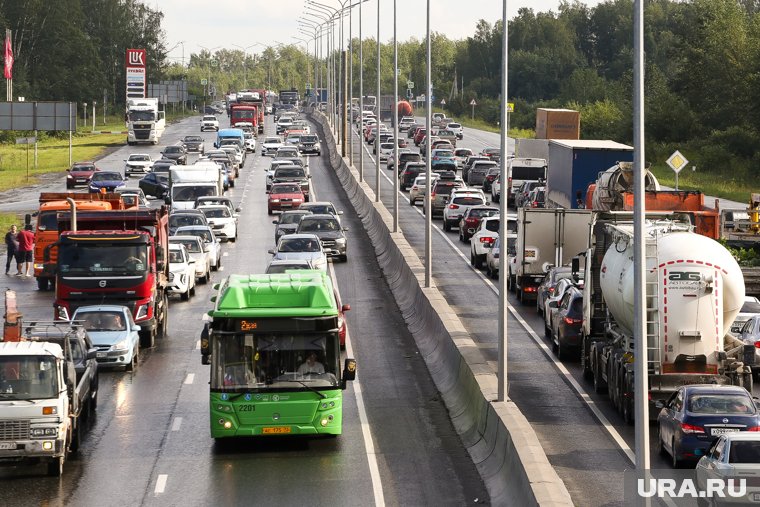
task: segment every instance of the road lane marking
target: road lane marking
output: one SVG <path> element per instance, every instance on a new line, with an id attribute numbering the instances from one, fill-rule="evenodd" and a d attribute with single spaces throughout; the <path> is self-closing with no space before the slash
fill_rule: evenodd
<path id="1" fill-rule="evenodd" d="M 354 380 L 352 384 L 357 406 L 365 449 L 367 456 L 375 503 L 376 507 L 381 507 L 385 505 L 381 478 L 371 431 L 362 394 L 361 385 L 358 380 Z M 342 300 L 335 273 L 333 264 L 329 262 L 328 267 L 339 300 Z M 350 338 L 350 331 L 347 327 L 346 338 L 346 353 L 349 358 L 354 357 L 351 339 Z"/>
<path id="2" fill-rule="evenodd" d="M 554 364 L 564 378 L 597 419 L 601 425 L 620 448 L 629 460 L 635 464 L 635 455 L 622 436 L 606 416 L 602 413 L 597 404 L 577 381 L 561 361 L 557 360 L 545 342 L 535 332 L 512 305 L 507 302 L 507 307 L 514 318 L 518 321 L 534 342 L 542 351 L 547 359 Z M 466 256 L 439 227 L 431 227 L 435 231 L 482 281 L 487 285 L 497 298 L 499 297 L 498 289 L 486 275 L 472 265 Z M 364 146 L 366 152 L 373 164 L 370 168 L 374 169 L 374 158 L 368 148 Z M 381 173 L 385 179 L 393 185 L 393 183 L 385 173 Z M 415 210 L 424 218 L 421 209 L 415 206 Z M 401 192 L 402 197 L 409 203 L 408 197 Z"/>
<path id="3" fill-rule="evenodd" d="M 166 474 L 160 474 L 158 476 L 154 492 L 156 494 L 160 494 L 164 493 L 166 486 L 167 481 L 168 479 L 168 475 Z"/>
<path id="4" fill-rule="evenodd" d="M 179 431 L 182 423 L 182 417 L 175 417 L 172 426 L 171 431 L 175 432 Z"/>
<path id="5" fill-rule="evenodd" d="M 188 373 L 184 381 L 184 384 L 193 384 L 195 375 L 194 373 L 190 373 L 189 375 Z"/>
<path id="6" fill-rule="evenodd" d="M 201 345 L 201 340 L 199 340 L 201 339 L 197 340 L 195 347 L 196 350 L 199 350 Z"/>
<path id="7" fill-rule="evenodd" d="M 224 257 L 228 257 L 229 255 L 229 253 L 225 251 L 226 252 L 223 252 L 222 256 Z"/>

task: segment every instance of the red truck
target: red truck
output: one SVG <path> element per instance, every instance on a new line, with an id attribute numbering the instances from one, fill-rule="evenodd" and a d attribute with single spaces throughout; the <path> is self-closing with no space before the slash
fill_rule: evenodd
<path id="1" fill-rule="evenodd" d="M 132 312 L 134 320 L 141 327 L 140 336 L 141 348 L 153 347 L 156 338 L 167 335 L 168 313 L 168 209 L 164 207 L 158 209 L 133 209 L 116 211 L 78 212 L 73 225 L 70 212 L 58 213 L 60 236 L 56 244 L 58 249 L 56 277 L 55 319 L 68 320 L 79 306 L 98 304 L 126 305 Z"/>
<path id="2" fill-rule="evenodd" d="M 235 103 L 230 105 L 230 127 L 237 127 L 241 123 L 250 123 L 254 132 L 258 132 L 259 118 L 258 120 L 259 112 L 259 107 L 256 105 L 248 103 Z"/>
<path id="3" fill-rule="evenodd" d="M 251 105 L 257 107 L 257 121 L 255 125 L 257 127 L 256 131 L 260 134 L 264 132 L 264 119 L 265 111 L 266 91 L 262 89 L 251 89 L 237 93 L 237 104 Z"/>

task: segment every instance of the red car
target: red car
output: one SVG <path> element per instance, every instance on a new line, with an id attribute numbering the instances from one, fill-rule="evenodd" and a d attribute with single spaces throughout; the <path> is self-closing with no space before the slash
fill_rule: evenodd
<path id="1" fill-rule="evenodd" d="M 416 132 L 414 138 L 414 143 L 416 146 L 420 146 L 419 145 L 422 140 L 426 135 L 426 129 L 424 128 L 418 128 Z"/>
<path id="2" fill-rule="evenodd" d="M 341 301 L 337 291 L 334 291 L 336 301 L 336 305 L 338 309 L 338 315 L 339 337 L 340 349 L 345 350 L 346 345 L 347 323 L 344 313 L 351 309 L 350 305 L 346 304 L 341 304 Z"/>
<path id="3" fill-rule="evenodd" d="M 91 161 L 75 162 L 67 171 L 66 184 L 67 189 L 73 188 L 77 185 L 82 185 L 87 186 L 87 185 L 94 172 L 101 170 Z"/>
<path id="4" fill-rule="evenodd" d="M 268 214 L 271 215 L 275 211 L 281 211 L 299 208 L 301 204 L 306 200 L 299 184 L 295 183 L 274 183 L 268 192 Z"/>

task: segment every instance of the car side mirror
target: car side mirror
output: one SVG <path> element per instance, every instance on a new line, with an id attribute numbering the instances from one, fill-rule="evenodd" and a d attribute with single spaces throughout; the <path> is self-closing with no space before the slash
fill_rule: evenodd
<path id="1" fill-rule="evenodd" d="M 88 349 L 86 357 L 86 359 L 90 360 L 91 359 L 96 359 L 97 355 L 97 349 L 95 348 L 90 348 L 92 349 Z"/>
<path id="2" fill-rule="evenodd" d="M 343 229 L 342 227 L 342 231 L 346 232 L 350 230 L 349 229 L 348 227 L 344 227 Z"/>
<path id="3" fill-rule="evenodd" d="M 137 331 L 138 332 L 142 330 L 141 326 L 136 324 L 135 325 L 131 327 L 133 331 Z"/>
<path id="4" fill-rule="evenodd" d="M 216 243 L 221 243 L 221 238 L 216 238 Z"/>
<path id="5" fill-rule="evenodd" d="M 279 223 L 279 221 L 277 220 L 273 220 L 272 223 L 276 225 L 280 224 Z"/>
<path id="6" fill-rule="evenodd" d="M 343 211 L 338 211 L 337 214 L 339 215 L 343 215 Z"/>
<path id="7" fill-rule="evenodd" d="M 197 262 L 193 259 L 190 259 L 187 261 L 188 265 L 194 264 Z"/>
<path id="8" fill-rule="evenodd" d="M 171 204 L 171 197 L 167 194 L 164 198 L 165 205 L 166 204 Z"/>
<path id="9" fill-rule="evenodd" d="M 657 400 L 654 405 L 655 405 L 656 408 L 661 409 L 665 407 L 665 403 L 664 400 Z"/>
<path id="10" fill-rule="evenodd" d="M 269 248 L 268 253 L 273 255 L 275 254 L 275 250 L 274 249 L 270 249 Z"/>
<path id="11" fill-rule="evenodd" d="M 555 301 L 551 301 L 547 303 L 550 308 L 556 308 L 558 307 L 558 303 Z"/>
<path id="12" fill-rule="evenodd" d="M 236 207 L 234 211 L 238 213 L 241 212 L 241 208 L 240 207 Z"/>

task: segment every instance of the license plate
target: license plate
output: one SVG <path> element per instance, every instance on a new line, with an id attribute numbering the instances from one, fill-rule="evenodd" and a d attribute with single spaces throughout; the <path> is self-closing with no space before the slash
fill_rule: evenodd
<path id="1" fill-rule="evenodd" d="M 105 352 L 97 352 L 96 354 L 96 358 L 105 358 L 107 357 L 107 353 Z"/>
<path id="2" fill-rule="evenodd" d="M 263 434 L 290 434 L 291 432 L 291 428 L 289 427 L 265 427 L 261 430 Z"/>
<path id="3" fill-rule="evenodd" d="M 760 501 L 760 493 L 753 493 L 752 498 L 753 501 Z"/>
<path id="4" fill-rule="evenodd" d="M 740 430 L 737 428 L 712 428 L 711 431 L 711 435 L 714 436 L 720 435 L 728 433 L 738 432 Z"/>
<path id="5" fill-rule="evenodd" d="M 15 442 L 11 443 L 2 442 L 4 443 L 0 443 L 0 450 L 13 450 L 17 449 L 17 445 Z"/>

